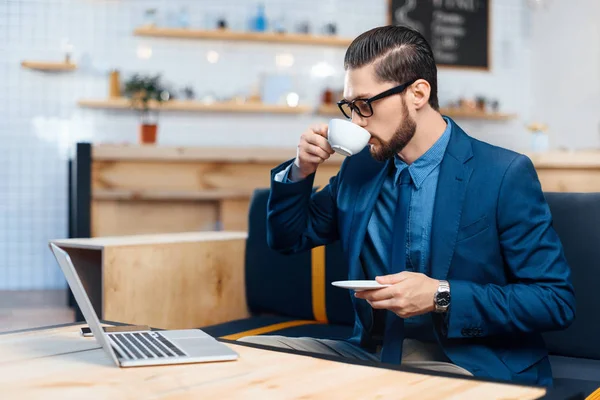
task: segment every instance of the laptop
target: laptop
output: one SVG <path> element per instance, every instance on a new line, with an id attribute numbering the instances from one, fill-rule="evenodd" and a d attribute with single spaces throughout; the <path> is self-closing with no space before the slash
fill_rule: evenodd
<path id="1" fill-rule="evenodd" d="M 71 259 L 66 252 L 54 244 L 50 243 L 51 249 L 68 282 L 70 288 L 96 340 L 116 365 L 120 367 L 129 367 L 192 363 L 236 360 L 240 357 L 236 352 L 206 333 L 198 329 L 153 331 L 105 332 L 101 325 L 75 269 Z"/>

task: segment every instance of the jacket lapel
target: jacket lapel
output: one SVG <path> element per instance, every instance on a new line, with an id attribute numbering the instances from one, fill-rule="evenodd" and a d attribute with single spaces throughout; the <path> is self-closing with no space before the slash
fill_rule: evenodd
<path id="1" fill-rule="evenodd" d="M 462 207 L 472 170 L 466 163 L 473 156 L 471 143 L 469 138 L 452 120 L 452 128 L 451 137 L 447 147 L 445 155 L 440 166 L 432 223 L 431 242 L 431 275 L 433 279 L 446 280 L 453 255 L 462 212 Z"/>
<path id="2" fill-rule="evenodd" d="M 352 214 L 352 222 L 350 225 L 351 229 L 348 233 L 349 253 L 349 279 L 364 279 L 365 276 L 363 268 L 360 268 L 358 264 L 360 252 L 362 248 L 368 223 L 388 171 L 389 162 L 380 162 L 370 159 L 369 165 L 365 165 L 363 177 L 362 181 L 359 186 L 360 188 L 357 192 L 354 199 L 354 210 Z"/>

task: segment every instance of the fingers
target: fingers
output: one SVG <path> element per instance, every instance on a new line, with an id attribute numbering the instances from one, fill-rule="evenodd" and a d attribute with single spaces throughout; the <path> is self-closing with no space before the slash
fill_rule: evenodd
<path id="1" fill-rule="evenodd" d="M 358 298 L 364 299 L 368 301 L 379 301 L 394 298 L 395 289 L 393 286 L 388 288 L 378 289 L 355 292 L 355 296 Z"/>
<path id="2" fill-rule="evenodd" d="M 315 155 L 305 151 L 300 153 L 298 157 L 301 163 L 320 164 L 324 162 L 326 158 L 325 159 L 316 155 Z"/>
<path id="3" fill-rule="evenodd" d="M 334 152 L 326 138 L 326 137 L 316 134 L 312 134 L 314 135 L 307 135 L 306 138 L 306 142 L 309 144 L 316 146 L 321 149 L 322 149 L 330 154 L 333 154 Z"/>
<path id="4" fill-rule="evenodd" d="M 327 138 L 328 126 L 327 124 L 319 124 L 321 125 L 316 125 L 311 128 L 313 132 L 322 137 Z"/>
<path id="5" fill-rule="evenodd" d="M 398 273 L 389 275 L 381 276 L 376 277 L 376 281 L 381 284 L 392 284 L 392 285 L 400 282 L 410 277 L 410 272 L 403 271 L 403 272 Z"/>
<path id="6" fill-rule="evenodd" d="M 308 176 L 316 171 L 319 164 L 321 164 L 333 154 L 333 151 L 327 140 L 327 125 L 320 125 L 307 130 L 301 135 L 300 141 L 298 146 L 296 159 L 294 163 L 297 167 L 298 177 L 301 179 Z"/>
<path id="7" fill-rule="evenodd" d="M 392 309 L 395 305 L 395 303 L 394 299 L 385 299 L 387 300 L 375 301 L 369 301 L 369 303 L 373 309 Z"/>
<path id="8" fill-rule="evenodd" d="M 330 153 L 318 146 L 307 143 L 307 144 L 304 145 L 304 149 L 306 153 L 319 157 L 324 160 L 328 159 L 330 157 Z"/>

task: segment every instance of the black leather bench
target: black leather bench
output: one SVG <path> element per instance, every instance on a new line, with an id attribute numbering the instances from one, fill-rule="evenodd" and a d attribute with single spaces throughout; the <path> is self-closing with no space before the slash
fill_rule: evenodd
<path id="1" fill-rule="evenodd" d="M 544 338 L 551 354 L 550 358 L 556 387 L 567 386 L 580 389 L 587 395 L 600 386 L 600 313 L 598 308 L 600 273 L 600 193 L 544 193 L 552 213 L 555 228 L 563 244 L 565 255 L 571 268 L 576 300 L 576 319 L 570 327 L 563 331 L 545 333 Z"/>

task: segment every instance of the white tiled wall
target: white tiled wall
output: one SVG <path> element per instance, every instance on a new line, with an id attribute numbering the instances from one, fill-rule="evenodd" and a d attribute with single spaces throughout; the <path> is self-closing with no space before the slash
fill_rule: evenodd
<path id="1" fill-rule="evenodd" d="M 548 132 L 553 146 L 572 150 L 586 148 L 600 149 L 600 27 L 598 23 L 600 16 L 600 2 L 596 0 L 579 0 L 576 7 L 572 2 L 553 1 L 547 8 L 543 8 L 536 12 L 532 29 L 532 42 L 536 44 L 532 48 L 532 72 L 533 80 L 532 117 L 548 125 Z"/>
<path id="2" fill-rule="evenodd" d="M 276 72 L 275 57 L 281 53 L 291 53 L 296 63 L 287 73 L 294 73 L 302 103 L 314 104 L 324 85 L 331 81 L 342 84 L 342 61 L 345 50 L 307 46 L 154 39 L 132 36 L 133 29 L 142 22 L 144 9 L 155 7 L 163 14 L 187 6 L 192 26 L 204 27 L 218 16 L 225 16 L 234 28 L 241 28 L 254 11 L 256 1 L 231 0 L 0 0 L 0 204 L 0 289 L 56 288 L 66 286 L 47 246 L 48 239 L 67 236 L 67 158 L 76 141 L 108 142 L 136 142 L 138 120 L 133 113 L 80 109 L 75 104 L 80 98 L 105 98 L 108 92 L 108 70 L 118 68 L 124 78 L 134 72 L 162 72 L 165 79 L 179 88 L 191 84 L 199 96 L 211 92 L 220 97 L 247 92 L 260 73 Z M 506 147 L 523 148 L 529 144 L 522 124 L 528 120 L 532 102 L 528 27 L 529 15 L 523 0 L 492 0 L 492 68 L 490 72 L 472 72 L 447 69 L 438 72 L 441 104 L 459 97 L 481 94 L 499 99 L 503 111 L 519 113 L 519 120 L 499 123 L 458 121 L 472 135 Z M 295 146 L 301 131 L 311 124 L 324 119 L 314 116 L 282 116 L 164 113 L 160 117 L 159 144 L 226 146 Z M 265 0 L 267 15 L 272 18 L 284 14 L 289 25 L 307 19 L 314 27 L 335 21 L 341 36 L 354 36 L 372 27 L 384 24 L 387 0 Z M 63 39 L 72 42 L 74 59 L 81 67 L 73 73 L 47 74 L 19 68 L 22 59 L 61 60 Z M 311 75 L 312 67 L 321 61 L 333 66 L 337 75 L 330 80 Z M 221 55 L 217 64 L 207 62 L 208 51 L 216 51 Z M 138 51 L 153 52 L 148 60 L 139 58 Z"/>

